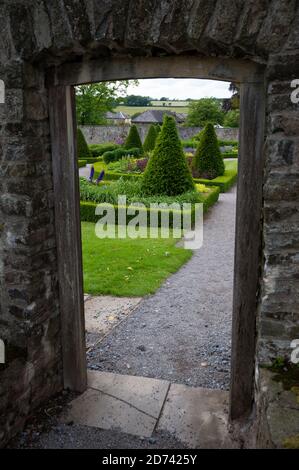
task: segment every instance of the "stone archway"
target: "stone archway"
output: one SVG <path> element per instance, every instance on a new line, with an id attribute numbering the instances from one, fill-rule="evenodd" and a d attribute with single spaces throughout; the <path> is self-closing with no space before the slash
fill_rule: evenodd
<path id="1" fill-rule="evenodd" d="M 188 71 L 188 77 L 193 66 L 197 77 L 229 79 L 238 78 L 238 68 L 241 63 L 265 66 L 265 96 L 266 120 L 264 144 L 265 166 L 262 195 L 261 186 L 262 160 L 258 161 L 250 176 L 252 194 L 247 186 L 248 171 L 243 162 L 240 174 L 239 208 L 242 200 L 253 210 L 262 203 L 263 244 L 258 257 L 254 249 L 247 271 L 240 272 L 239 279 L 251 272 L 258 277 L 256 262 L 260 264 L 260 294 L 258 309 L 256 303 L 259 292 L 248 291 L 246 282 L 234 286 L 241 296 L 235 299 L 235 311 L 249 310 L 250 315 L 234 325 L 234 331 L 244 337 L 248 327 L 253 332 L 256 310 L 258 315 L 256 327 L 257 345 L 255 382 L 256 423 L 259 432 L 268 418 L 265 411 L 270 395 L 262 384 L 261 363 L 270 364 L 277 356 L 290 356 L 290 342 L 298 336 L 298 231 L 296 227 L 298 204 L 298 104 L 290 101 L 291 81 L 299 77 L 298 42 L 298 3 L 287 0 L 222 1 L 210 0 L 139 1 L 55 0 L 3 0 L 1 5 L 0 78 L 5 83 L 5 104 L 0 104 L 0 153 L 2 178 L 0 184 L 0 290 L 1 338 L 5 342 L 6 364 L 0 366 L 0 445 L 4 445 L 23 425 L 28 415 L 39 405 L 63 387 L 63 373 L 61 339 L 68 331 L 63 321 L 63 334 L 60 321 L 65 307 L 58 297 L 58 286 L 63 280 L 58 272 L 56 244 L 60 242 L 54 231 L 55 219 L 53 208 L 54 197 L 51 154 L 59 153 L 58 143 L 65 145 L 65 154 L 70 159 L 74 152 L 71 126 L 72 100 L 71 85 L 88 81 L 137 76 L 152 76 L 151 61 L 159 60 L 159 66 L 168 77 L 165 64 L 182 62 L 176 72 Z M 247 107 L 249 128 L 244 130 L 243 155 L 255 160 L 255 153 L 249 133 L 262 145 L 262 127 L 253 128 L 251 119 L 263 105 L 263 95 L 260 85 L 243 81 L 243 107 Z M 240 393 L 247 398 L 236 407 L 234 416 L 241 416 L 252 400 L 254 332 L 250 337 L 249 351 L 250 365 L 240 353 L 242 342 L 235 342 L 234 350 L 239 366 L 232 371 L 235 376 L 247 370 L 245 382 L 240 382 Z M 46 79 L 56 88 L 51 93 L 51 111 L 60 100 L 61 108 L 58 117 L 62 131 L 52 150 L 49 134 L 49 94 L 45 83 Z M 240 252 L 250 251 L 249 238 L 255 227 L 248 219 L 244 226 L 244 237 L 240 243 Z M 84 388 L 84 377 L 69 376 L 70 384 L 77 389 Z M 66 190 L 74 199 L 77 190 L 72 183 L 75 170 L 73 166 Z M 62 161 L 55 171 L 56 177 L 66 178 Z M 133 64 L 149 64 L 147 71 L 131 68 Z M 202 63 L 215 64 L 205 76 Z M 73 266 L 77 273 L 75 288 L 80 287 L 79 267 Z M 72 301 L 77 313 L 81 302 L 78 296 Z M 224 75 L 223 61 L 230 64 L 228 75 Z M 243 305 L 248 293 L 253 304 Z M 73 74 L 68 83 L 64 70 Z M 258 433 L 264 443 L 264 429 Z M 98 60 L 98 68 L 88 66 Z M 67 288 L 72 292 L 71 282 Z"/>
<path id="2" fill-rule="evenodd" d="M 258 298 L 256 294 L 259 288 L 261 229 L 264 124 L 265 108 L 265 93 L 263 68 L 248 61 L 241 61 L 210 59 L 182 56 L 184 57 L 120 59 L 104 61 L 91 61 L 52 69 L 49 75 L 50 109 L 56 217 L 56 229 L 59 260 L 60 294 L 63 340 L 64 385 L 80 392 L 86 388 L 86 376 L 82 276 L 80 227 L 79 222 L 79 201 L 76 162 L 74 96 L 73 85 L 106 80 L 158 77 L 185 78 L 210 78 L 233 81 L 241 84 L 241 107 L 240 150 L 237 213 L 233 318 L 232 369 L 230 404 L 230 419 L 240 419 L 250 414 L 253 402 L 256 332 L 256 319 Z M 67 201 L 65 206 L 61 201 Z"/>

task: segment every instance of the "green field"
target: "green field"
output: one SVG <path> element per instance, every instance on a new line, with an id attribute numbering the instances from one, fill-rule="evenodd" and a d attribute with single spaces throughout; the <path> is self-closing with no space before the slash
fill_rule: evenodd
<path id="1" fill-rule="evenodd" d="M 149 106 L 145 107 L 125 106 L 121 105 L 117 107 L 113 110 L 116 112 L 120 111 L 131 116 L 135 114 L 136 113 L 141 113 L 152 109 L 157 110 L 167 110 L 179 113 L 182 113 L 187 114 L 188 112 L 188 107 L 178 106 Z"/>
<path id="2" fill-rule="evenodd" d="M 151 100 L 151 105 L 155 107 L 158 106 L 178 107 L 188 107 L 189 103 L 188 101 L 181 101 L 179 100 L 175 101 L 169 100 L 171 101 L 167 101 L 153 100 L 152 102 Z"/>

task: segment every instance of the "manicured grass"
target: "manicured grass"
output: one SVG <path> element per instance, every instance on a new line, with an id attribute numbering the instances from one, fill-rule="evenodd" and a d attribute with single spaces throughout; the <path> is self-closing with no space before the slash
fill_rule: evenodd
<path id="1" fill-rule="evenodd" d="M 113 110 L 116 112 L 121 111 L 131 116 L 135 114 L 136 113 L 141 113 L 145 111 L 154 109 L 155 110 L 165 110 L 186 114 L 188 113 L 188 107 L 178 106 L 150 106 L 144 107 L 140 106 L 124 106 L 120 105 Z"/>
<path id="2" fill-rule="evenodd" d="M 177 239 L 98 239 L 95 234 L 95 224 L 82 221 L 83 268 L 84 272 L 84 292 L 95 295 L 136 296 L 142 296 L 153 293 L 159 288 L 164 280 L 179 269 L 192 255 L 192 250 L 176 247 Z"/>

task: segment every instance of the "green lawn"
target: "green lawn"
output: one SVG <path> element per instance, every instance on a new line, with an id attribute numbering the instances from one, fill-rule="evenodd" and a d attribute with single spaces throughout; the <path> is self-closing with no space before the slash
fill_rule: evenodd
<path id="1" fill-rule="evenodd" d="M 188 114 L 188 107 L 180 106 L 150 106 L 144 107 L 140 106 L 125 106 L 121 105 L 116 107 L 113 111 L 117 112 L 120 111 L 125 113 L 131 116 L 135 114 L 136 113 L 141 113 L 145 111 L 153 109 L 156 110 L 167 110 L 179 113 Z"/>
<path id="2" fill-rule="evenodd" d="M 95 224 L 87 222 L 82 222 L 82 234 L 84 277 L 84 292 L 95 295 L 136 296 L 143 296 L 155 292 L 169 275 L 177 271 L 192 255 L 192 251 L 176 247 L 177 239 L 98 239 L 95 234 Z"/>

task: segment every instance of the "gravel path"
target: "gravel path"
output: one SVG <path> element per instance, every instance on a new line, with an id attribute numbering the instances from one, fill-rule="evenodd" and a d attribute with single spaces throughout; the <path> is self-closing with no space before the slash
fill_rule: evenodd
<path id="1" fill-rule="evenodd" d="M 204 246 L 193 254 L 192 259 L 166 281 L 157 293 L 144 299 L 129 318 L 118 327 L 94 349 L 88 353 L 88 366 L 93 369 L 136 375 L 160 378 L 175 382 L 202 387 L 228 389 L 229 385 L 231 322 L 233 278 L 234 231 L 236 189 L 221 195 L 219 202 L 212 209 L 205 219 L 204 226 Z"/>

